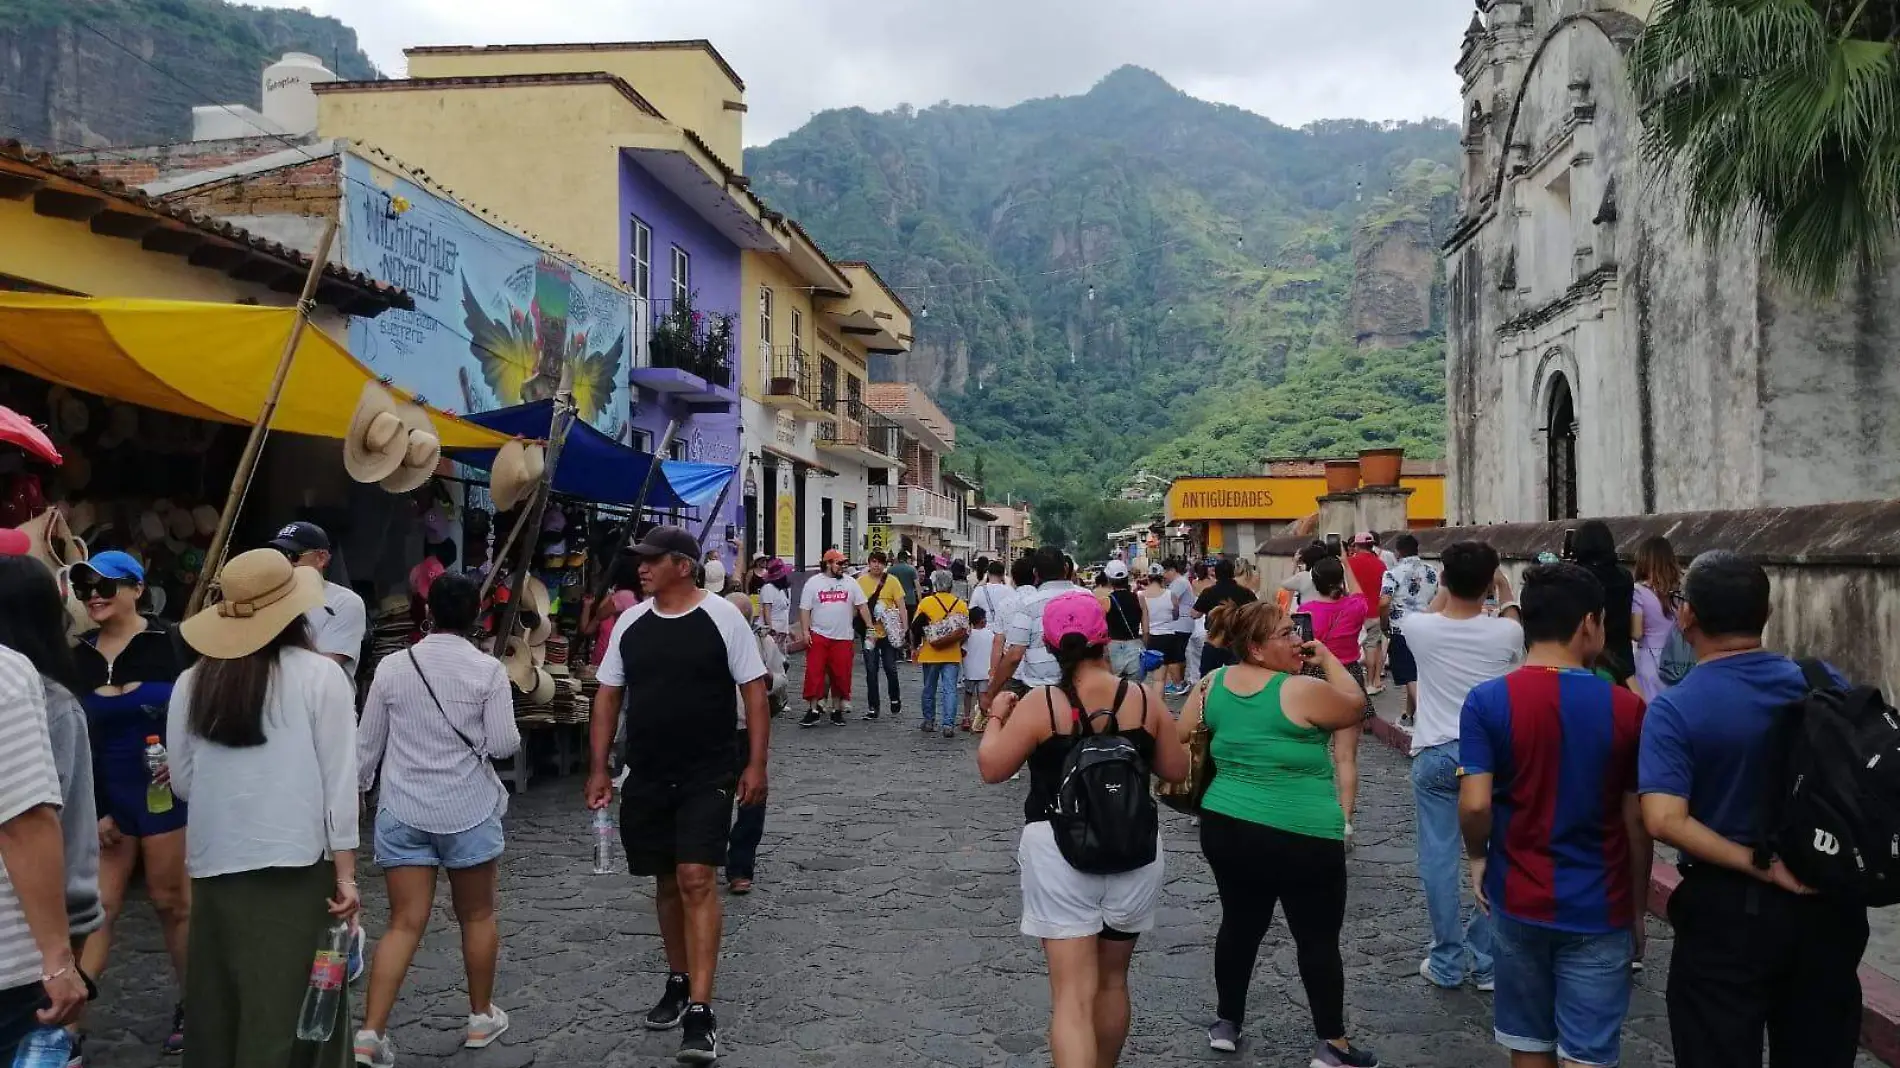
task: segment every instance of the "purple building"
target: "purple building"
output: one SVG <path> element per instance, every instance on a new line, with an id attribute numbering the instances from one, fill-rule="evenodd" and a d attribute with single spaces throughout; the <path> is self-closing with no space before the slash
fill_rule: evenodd
<path id="1" fill-rule="evenodd" d="M 649 168 L 680 166 L 680 154 L 625 150 L 620 157 L 621 277 L 635 291 L 629 425 L 631 444 L 643 451 L 656 451 L 671 419 L 681 424 L 666 458 L 737 466 L 743 463 L 738 393 L 738 315 L 741 280 L 740 246 Z M 741 494 L 735 486 L 709 529 L 704 515 L 693 525 L 695 535 L 707 528 L 706 547 L 722 547 L 740 520 Z M 726 550 L 728 566 L 738 564 Z"/>

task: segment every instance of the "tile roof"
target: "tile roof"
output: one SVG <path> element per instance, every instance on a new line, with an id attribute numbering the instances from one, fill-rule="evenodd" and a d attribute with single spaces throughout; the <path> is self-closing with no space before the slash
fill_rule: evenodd
<path id="1" fill-rule="evenodd" d="M 10 162 L 49 177 L 78 185 L 132 209 L 132 213 L 160 217 L 177 222 L 208 237 L 244 247 L 259 255 L 307 272 L 313 258 L 308 254 L 215 217 L 158 199 L 103 174 L 98 169 L 83 167 L 10 139 L 0 140 L 0 164 Z M 385 308 L 413 309 L 413 299 L 402 289 L 333 262 L 326 265 L 322 274 L 330 281 L 354 291 L 360 299 L 348 302 L 326 297 L 320 286 L 318 302 L 340 307 L 370 299 Z"/>
<path id="2" fill-rule="evenodd" d="M 872 265 L 867 262 L 859 260 L 835 261 L 838 268 L 860 267 L 868 272 L 887 296 L 908 316 L 913 314 L 907 303 L 886 283 Z"/>
<path id="3" fill-rule="evenodd" d="M 745 91 L 745 84 L 736 71 L 707 39 L 687 39 L 679 40 L 632 42 L 578 42 L 535 44 L 464 45 L 418 46 L 403 50 L 405 55 L 443 55 L 497 53 L 573 52 L 642 51 L 663 51 L 696 48 L 703 49 L 728 77 L 736 88 Z"/>
<path id="4" fill-rule="evenodd" d="M 317 93 L 374 91 L 381 92 L 447 88 L 471 88 L 541 84 L 602 84 L 614 88 L 642 111 L 656 118 L 664 118 L 655 106 L 623 79 L 605 72 L 561 72 L 528 74 L 413 78 L 375 80 L 316 82 L 309 87 Z"/>

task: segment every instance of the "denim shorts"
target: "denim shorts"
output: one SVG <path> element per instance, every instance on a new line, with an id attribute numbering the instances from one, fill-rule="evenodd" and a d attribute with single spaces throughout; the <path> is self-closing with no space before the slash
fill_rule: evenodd
<path id="1" fill-rule="evenodd" d="M 1574 933 L 1523 923 L 1494 912 L 1496 954 L 1495 1039 L 1509 1050 L 1530 1053 L 1556 1052 L 1560 1059 L 1590 1066 L 1614 1066 L 1620 1058 L 1620 1034 L 1630 1001 L 1632 937 L 1627 930 L 1603 934 Z"/>
<path id="2" fill-rule="evenodd" d="M 468 830 L 445 834 L 430 833 L 409 826 L 388 813 L 378 810 L 374 827 L 374 860 L 379 867 L 438 867 L 455 870 L 477 867 L 497 859 L 504 851 L 504 835 L 500 816 L 492 816 Z"/>

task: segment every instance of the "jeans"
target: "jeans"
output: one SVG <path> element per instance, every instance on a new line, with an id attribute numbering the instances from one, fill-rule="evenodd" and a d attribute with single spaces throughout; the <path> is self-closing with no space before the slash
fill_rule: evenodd
<path id="1" fill-rule="evenodd" d="M 1499 914 L 1494 917 L 1496 949 L 1495 1039 L 1508 1050 L 1526 1053 L 1556 1053 L 1563 1061 L 1592 1066 L 1614 1066 L 1620 1060 L 1620 1034 L 1630 1001 L 1632 938 L 1628 930 L 1590 934 L 1568 932 L 1526 923 Z"/>
<path id="2" fill-rule="evenodd" d="M 1417 861 L 1433 932 L 1428 961 L 1431 980 L 1445 986 L 1458 986 L 1468 977 L 1483 984 L 1493 978 L 1494 933 L 1490 917 L 1474 908 L 1467 920 L 1463 913 L 1464 855 L 1458 819 L 1459 779 L 1459 742 L 1453 741 L 1423 750 L 1413 760 L 1411 771 L 1416 807 Z"/>
<path id="3" fill-rule="evenodd" d="M 897 675 L 898 652 L 889 639 L 878 639 L 873 647 L 863 650 L 863 660 L 867 681 L 867 708 L 874 712 L 880 710 L 879 664 L 891 696 L 891 706 L 894 713 L 901 708 L 901 694 Z"/>
<path id="4" fill-rule="evenodd" d="M 36 1013 L 47 1004 L 42 985 L 38 981 L 0 991 L 0 1064 L 11 1065 L 19 1046 L 38 1025 Z"/>
<path id="5" fill-rule="evenodd" d="M 955 726 L 959 713 L 959 703 L 961 664 L 955 661 L 946 663 L 922 663 L 922 678 L 923 724 L 927 727 L 939 725 L 947 729 Z M 941 707 L 941 717 L 937 714 Z"/>
<path id="6" fill-rule="evenodd" d="M 766 803 L 751 806 L 739 805 L 736 809 L 730 832 L 725 872 L 728 879 L 754 879 L 757 851 L 763 835 L 766 811 Z M 735 747 L 735 773 L 742 776 L 750 757 L 749 732 L 746 728 L 736 732 Z"/>

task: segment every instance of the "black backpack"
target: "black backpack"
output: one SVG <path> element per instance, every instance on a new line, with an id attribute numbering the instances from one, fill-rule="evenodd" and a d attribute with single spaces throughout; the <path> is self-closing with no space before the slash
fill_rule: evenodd
<path id="1" fill-rule="evenodd" d="M 1772 732 L 1755 865 L 1764 870 L 1778 856 L 1797 879 L 1824 894 L 1875 908 L 1900 903 L 1900 717 L 1875 687 L 1839 685 L 1819 661 L 1800 662 L 1810 693 L 1785 709 Z"/>
<path id="2" fill-rule="evenodd" d="M 1085 714 L 1075 707 L 1076 734 L 1064 761 L 1049 815 L 1055 841 L 1065 860 L 1075 869 L 1088 874 L 1107 875 L 1134 871 L 1155 861 L 1158 850 L 1158 810 L 1150 788 L 1150 766 L 1131 739 L 1121 734 L 1116 715 L 1129 684 L 1122 679 L 1110 709 Z M 1107 728 L 1097 731 L 1093 724 L 1106 717 Z M 1055 713 L 1051 699 L 1051 721 L 1053 730 Z M 1145 723 L 1146 702 L 1143 690 L 1143 714 Z"/>

